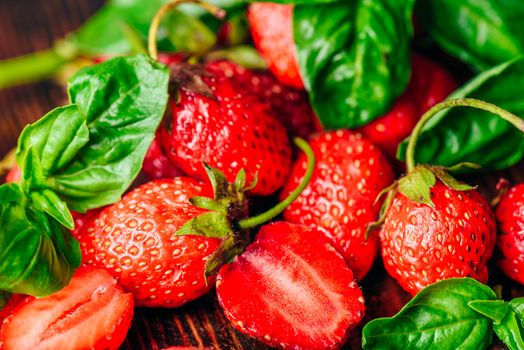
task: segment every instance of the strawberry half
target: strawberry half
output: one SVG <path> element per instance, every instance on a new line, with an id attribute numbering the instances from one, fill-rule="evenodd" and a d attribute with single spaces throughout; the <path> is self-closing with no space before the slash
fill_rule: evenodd
<path id="1" fill-rule="evenodd" d="M 254 43 L 262 57 L 267 61 L 269 68 L 272 72 L 281 82 L 299 89 L 304 88 L 300 73 L 293 35 L 292 20 L 293 7 L 290 5 L 285 5 L 273 3 L 261 2 L 251 4 L 248 9 L 247 15 L 252 36 Z"/>
<path id="2" fill-rule="evenodd" d="M 364 299 L 360 289 L 345 261 L 330 244 L 323 233 L 313 228 L 282 222 L 265 225 L 261 228 L 255 241 L 233 263 L 222 266 L 217 279 L 217 293 L 219 302 L 227 317 L 237 329 L 271 346 L 292 349 L 338 349 L 348 338 L 350 329 L 356 326 L 364 315 Z"/>
<path id="3" fill-rule="evenodd" d="M 123 292 L 114 279 L 105 270 L 89 267 L 82 267 L 76 271 L 68 286 L 50 296 L 38 299 L 27 297 L 20 303 L 4 321 L 0 330 L 0 348 L 7 350 L 14 349 L 37 349 L 41 350 L 70 349 L 117 349 L 122 343 L 131 324 L 133 313 L 133 300 L 131 295 Z"/>
<path id="4" fill-rule="evenodd" d="M 503 195 L 497 207 L 495 214 L 500 229 L 497 243 L 503 257 L 498 263 L 502 270 L 506 275 L 524 285 L 524 184 L 518 184 Z"/>
<path id="5" fill-rule="evenodd" d="M 374 203 L 377 196 L 382 190 L 393 182 L 394 174 L 391 166 L 381 151 L 360 134 L 345 130 L 320 133 L 311 138 L 310 145 L 315 154 L 316 162 L 313 177 L 304 191 L 284 212 L 285 220 L 296 223 L 319 226 L 331 239 L 333 244 L 346 260 L 358 280 L 365 276 L 373 264 L 378 248 L 378 239 L 375 234 L 366 239 L 365 235 L 368 224 L 375 220 L 380 208 L 380 203 Z M 306 159 L 302 152 L 293 165 L 291 176 L 282 193 L 283 197 L 298 185 L 305 173 Z"/>

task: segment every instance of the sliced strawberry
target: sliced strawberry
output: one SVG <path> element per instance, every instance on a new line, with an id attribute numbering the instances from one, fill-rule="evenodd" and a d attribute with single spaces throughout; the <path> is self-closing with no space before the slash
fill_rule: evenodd
<path id="1" fill-rule="evenodd" d="M 261 228 L 255 241 L 233 263 L 226 265 L 221 269 L 217 278 L 217 289 L 218 299 L 227 317 L 237 329 L 270 345 L 292 349 L 330 349 L 337 348 L 347 340 L 349 330 L 358 324 L 364 313 L 364 299 L 351 271 L 340 254 L 334 248 L 320 231 L 300 225 L 279 222 L 266 225 Z"/>
<path id="2" fill-rule="evenodd" d="M 16 349 L 37 349 L 41 350 L 52 349 L 117 349 L 123 341 L 130 326 L 133 313 L 133 300 L 131 295 L 123 292 L 114 279 L 105 270 L 88 267 L 83 267 L 76 271 L 68 286 L 61 290 L 47 297 L 39 299 L 28 297 L 14 309 L 12 314 L 5 319 L 0 330 L 0 347 L 5 350 Z"/>

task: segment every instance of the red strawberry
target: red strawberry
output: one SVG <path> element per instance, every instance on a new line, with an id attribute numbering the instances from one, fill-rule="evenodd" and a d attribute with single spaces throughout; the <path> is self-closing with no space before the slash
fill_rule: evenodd
<path id="1" fill-rule="evenodd" d="M 321 232 L 305 226 L 280 222 L 266 225 L 261 228 L 255 241 L 233 263 L 223 266 L 217 278 L 217 296 L 225 314 L 235 328 L 271 346 L 293 349 L 330 349 L 339 348 L 349 337 L 348 331 L 357 325 L 364 315 L 364 299 L 351 271 L 340 256 Z"/>
<path id="2" fill-rule="evenodd" d="M 17 182 L 21 180 L 21 171 L 19 167 L 15 164 L 9 171 L 6 175 L 5 180 L 7 183 L 12 182 Z"/>
<path id="3" fill-rule="evenodd" d="M 378 239 L 375 234 L 366 240 L 365 235 L 367 225 L 375 220 L 381 205 L 373 202 L 381 190 L 393 182 L 394 176 L 391 166 L 379 149 L 359 134 L 342 130 L 338 130 L 315 135 L 310 142 L 316 158 L 315 171 L 311 180 L 305 190 L 284 212 L 284 217 L 287 221 L 309 225 L 316 225 L 322 228 L 332 240 L 333 244 L 341 253 L 358 280 L 362 279 L 372 266 L 378 247 Z M 297 186 L 305 171 L 305 157 L 303 152 L 293 165 L 291 176 L 282 193 L 282 197 Z"/>
<path id="4" fill-rule="evenodd" d="M 487 262 L 491 257 L 495 242 L 495 226 L 493 214 L 483 197 L 475 190 L 459 191 L 449 187 L 438 180 L 430 189 L 430 197 L 434 207 L 427 204 L 415 202 L 398 191 L 387 212 L 384 224 L 380 233 L 383 260 L 387 271 L 407 291 L 413 295 L 426 286 L 443 279 L 454 277 L 471 277 L 485 283 L 488 278 Z"/>
<path id="5" fill-rule="evenodd" d="M 428 59 L 416 54 L 412 54 L 412 69 L 410 82 L 406 90 L 397 100 L 387 114 L 375 120 L 358 130 L 383 150 L 391 159 L 395 159 L 398 145 L 410 134 L 420 117 L 425 112 L 435 104 L 443 100 L 452 92 L 456 89 L 457 85 L 452 76 L 443 68 Z"/>
<path id="6" fill-rule="evenodd" d="M 284 5 L 273 3 L 261 3 L 250 4 L 247 14 L 251 33 L 256 47 L 267 62 L 272 73 L 281 81 L 286 84 L 303 90 L 303 84 L 300 74 L 293 36 L 292 21 L 293 6 L 289 5 Z"/>
<path id="7" fill-rule="evenodd" d="M 125 291 L 132 292 L 137 306 L 166 307 L 177 307 L 206 293 L 211 289 L 212 283 L 206 284 L 204 277 L 206 259 L 215 251 L 219 244 L 219 239 L 193 235 L 179 236 L 174 233 L 189 220 L 206 211 L 192 205 L 188 200 L 190 197 L 212 194 L 211 189 L 198 181 L 183 176 L 173 179 L 158 180 L 144 184 L 125 195 L 120 201 L 104 209 L 98 217 L 82 229 L 78 236 L 82 250 L 84 263 L 106 268 L 117 279 Z"/>
<path id="8" fill-rule="evenodd" d="M 258 182 L 251 192 L 256 195 L 267 195 L 273 193 L 283 185 L 288 173 L 291 160 L 291 150 L 285 129 L 267 110 L 267 106 L 251 98 L 245 98 L 228 80 L 221 71 L 208 66 L 202 73 L 197 68 L 193 68 L 186 77 L 194 86 L 198 85 L 198 90 L 187 88 L 181 83 L 177 101 L 172 104 L 172 118 L 168 127 L 161 128 L 159 132 L 161 144 L 171 162 L 175 164 L 188 175 L 204 180 L 206 173 L 201 161 L 203 161 L 224 172 L 228 180 L 233 181 L 240 169 L 245 169 L 248 183 L 258 174 Z M 184 75 L 183 66 L 175 76 Z"/>
<path id="9" fill-rule="evenodd" d="M 520 184 L 511 188 L 507 193 L 502 196 L 495 213 L 500 230 L 497 243 L 503 257 L 498 263 L 505 274 L 524 285 L 524 184 Z"/>
<path id="10" fill-rule="evenodd" d="M 305 138 L 318 129 L 316 122 L 317 118 L 314 113 L 309 103 L 308 97 L 306 92 L 283 84 L 276 79 L 270 72 L 261 70 L 253 71 L 226 60 L 212 61 L 206 65 L 210 66 L 214 66 L 225 74 L 235 86 L 239 90 L 247 95 L 252 94 L 263 103 L 267 103 L 274 116 L 285 126 L 290 136 L 299 136 Z"/>
<path id="11" fill-rule="evenodd" d="M 130 326 L 133 313 L 133 300 L 131 295 L 123 292 L 116 282 L 105 270 L 83 267 L 76 271 L 68 286 L 50 296 L 38 299 L 27 297 L 13 310 L 12 314 L 5 319 L 0 330 L 0 348 L 7 350 L 14 349 L 72 349 L 117 349 L 123 341 Z"/>
<path id="12" fill-rule="evenodd" d="M 154 139 L 147 152 L 145 156 L 143 164 L 142 169 L 149 179 L 154 180 L 154 179 L 171 178 L 181 175 L 181 172 L 170 162 L 158 143 L 157 139 Z"/>
<path id="13" fill-rule="evenodd" d="M 6 304 L 0 309 L 0 328 L 3 321 L 3 320 L 9 316 L 18 305 L 24 301 L 27 297 L 27 295 L 21 294 L 14 294 L 9 297 Z"/>

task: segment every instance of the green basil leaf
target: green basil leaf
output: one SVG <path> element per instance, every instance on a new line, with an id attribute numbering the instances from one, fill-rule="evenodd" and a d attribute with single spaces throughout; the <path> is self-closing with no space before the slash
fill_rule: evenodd
<path id="1" fill-rule="evenodd" d="M 294 36 L 301 76 L 312 104 L 324 127 L 331 129 L 336 128 L 352 128 L 364 125 L 387 112 L 394 100 L 404 91 L 409 79 L 410 72 L 409 57 L 409 41 L 412 33 L 411 16 L 414 0 L 360 0 L 358 1 L 342 1 L 311 6 L 295 6 L 293 18 Z"/>
<path id="2" fill-rule="evenodd" d="M 85 116 L 76 105 L 68 105 L 68 106 L 56 108 L 34 123 L 24 128 L 19 138 L 16 156 L 18 164 L 23 164 L 29 149 L 35 150 L 41 161 L 42 176 L 46 177 L 60 169 L 70 162 L 78 152 L 89 140 L 89 131 L 86 124 Z"/>
<path id="3" fill-rule="evenodd" d="M 417 2 L 417 16 L 421 23 L 427 30 L 429 34 L 443 49 L 479 70 L 484 70 L 524 53 L 524 27 L 521 20 L 524 16 L 524 8 L 521 0 L 488 1 L 466 0 L 462 1 L 448 0 L 426 0 Z"/>
<path id="4" fill-rule="evenodd" d="M 68 90 L 71 101 L 76 104 L 84 116 L 89 133 L 89 140 L 75 155 L 74 159 L 47 177 L 47 183 L 73 210 L 81 212 L 115 202 L 130 185 L 140 170 L 144 156 L 154 137 L 155 131 L 161 120 L 167 103 L 168 94 L 167 89 L 169 74 L 166 67 L 153 61 L 144 54 L 125 58 L 116 58 L 97 65 L 85 68 L 76 74 L 70 81 Z"/>
<path id="5" fill-rule="evenodd" d="M 524 298 L 513 299 L 509 304 L 501 300 L 490 301 L 480 300 L 473 301 L 467 304 L 477 312 L 490 318 L 494 321 L 494 331 L 503 343 L 511 350 L 524 350 L 524 331 L 523 324 L 524 320 L 522 312 L 519 314 L 515 309 L 522 311 L 521 307 L 524 305 Z"/>
<path id="6" fill-rule="evenodd" d="M 67 285 L 75 268 L 79 266 L 81 261 L 81 254 L 79 245 L 67 229 L 45 213 L 36 209 L 31 201 L 24 193 L 19 184 L 5 184 L 0 187 L 0 290 L 12 293 L 20 293 L 38 296 L 44 296 L 52 293 Z"/>
<path id="7" fill-rule="evenodd" d="M 454 108 L 442 111 L 431 119 L 425 126 L 418 140 L 415 152 L 416 163 L 428 163 L 445 166 L 450 166 L 464 162 L 470 162 L 480 165 L 482 170 L 495 169 L 503 169 L 514 165 L 524 157 L 524 135 L 508 122 L 490 113 L 471 108 Z M 469 97 L 484 100 L 494 104 L 524 118 L 524 101 L 521 96 L 524 89 L 524 58 L 522 56 L 509 62 L 502 64 L 482 73 L 453 93 L 449 98 Z M 404 161 L 408 139 L 399 145 L 397 157 Z M 474 168 L 467 171 L 475 171 Z"/>
<path id="8" fill-rule="evenodd" d="M 149 28 L 152 19 L 158 10 L 167 0 L 111 0 L 94 15 L 76 32 L 68 38 L 81 53 L 89 55 L 112 54 L 125 54 L 133 52 L 133 44 L 128 39 L 126 30 L 131 29 L 146 41 Z M 214 18 L 204 10 L 192 4 L 178 7 L 187 14 L 201 18 L 211 31 L 215 32 L 221 22 Z M 245 8 L 245 3 L 241 0 L 211 0 L 207 2 L 214 4 L 230 13 L 235 13 Z M 158 36 L 159 50 L 173 50 L 174 46 L 167 37 L 170 30 L 167 20 L 162 26 Z M 170 25 L 184 26 L 187 22 L 179 23 L 170 22 Z"/>
<path id="9" fill-rule="evenodd" d="M 174 51 L 191 52 L 198 55 L 202 55 L 209 51 L 215 44 L 216 40 L 216 35 L 201 21 L 199 19 L 180 11 L 173 11 L 168 18 L 167 22 L 168 37 L 173 46 Z"/>
<path id="10" fill-rule="evenodd" d="M 473 300 L 495 300 L 497 295 L 487 286 L 470 278 L 453 278 L 438 282 L 422 290 L 393 317 L 376 319 L 370 322 L 364 327 L 362 337 L 362 348 L 368 349 L 484 349 L 492 343 L 492 323 L 490 319 L 477 313 L 466 304 Z"/>

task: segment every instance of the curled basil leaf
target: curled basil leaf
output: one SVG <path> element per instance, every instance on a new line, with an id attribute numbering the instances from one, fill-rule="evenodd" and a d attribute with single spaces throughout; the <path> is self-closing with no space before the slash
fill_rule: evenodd
<path id="1" fill-rule="evenodd" d="M 140 170 L 146 152 L 154 137 L 154 133 L 162 118 L 167 104 L 168 93 L 167 88 L 169 76 L 166 67 L 153 61 L 144 54 L 125 58 L 116 58 L 97 65 L 85 68 L 79 72 L 70 80 L 68 92 L 72 103 L 76 104 L 84 116 L 89 134 L 89 141 L 74 155 L 74 159 L 47 176 L 47 183 L 73 210 L 81 212 L 115 202 L 130 185 Z"/>
<path id="2" fill-rule="evenodd" d="M 482 170 L 493 169 L 503 169 L 514 165 L 524 157 L 524 135 L 508 122 L 490 113 L 471 108 L 454 108 L 445 110 L 433 117 L 425 126 L 418 140 L 415 155 L 416 163 L 428 163 L 445 166 L 450 166 L 464 162 L 470 162 L 480 165 Z M 522 56 L 509 62 L 502 64 L 482 73 L 453 93 L 449 98 L 469 97 L 484 100 L 494 104 L 524 118 L 524 101 L 521 96 L 524 89 L 524 58 Z M 404 161 L 408 139 L 399 145 L 397 156 Z"/>
<path id="3" fill-rule="evenodd" d="M 417 17 L 433 39 L 445 50 L 451 54 L 470 64 L 478 70 L 484 70 L 513 58 L 524 53 L 524 26 L 522 26 L 522 18 L 524 18 L 524 8 L 521 0 L 488 1 L 466 0 L 462 1 L 450 0 L 427 0 L 417 2 Z"/>
<path id="4" fill-rule="evenodd" d="M 75 269 L 80 265 L 81 255 L 79 244 L 65 227 L 43 211 L 36 209 L 31 199 L 26 197 L 19 184 L 5 184 L 0 187 L 0 257 L 0 288 L 3 292 L 28 294 L 36 296 L 44 296 L 52 293 L 64 287 L 69 281 Z"/>
<path id="5" fill-rule="evenodd" d="M 409 42 L 411 35 L 411 16 L 414 0 L 360 0 L 358 1 L 341 1 L 325 4 L 295 6 L 293 17 L 294 36 L 301 76 L 310 96 L 311 102 L 324 127 L 331 129 L 336 128 L 355 128 L 366 124 L 387 112 L 393 102 L 406 88 L 410 74 L 409 53 Z"/>
<path id="6" fill-rule="evenodd" d="M 495 300 L 497 295 L 487 286 L 470 278 L 453 278 L 439 282 L 427 287 L 421 291 L 393 317 L 376 319 L 367 324 L 363 329 L 362 338 L 362 348 L 367 349 L 436 349 L 441 350 L 450 349 L 485 349 L 492 342 L 492 323 L 490 319 L 476 312 L 466 304 L 473 300 Z"/>

